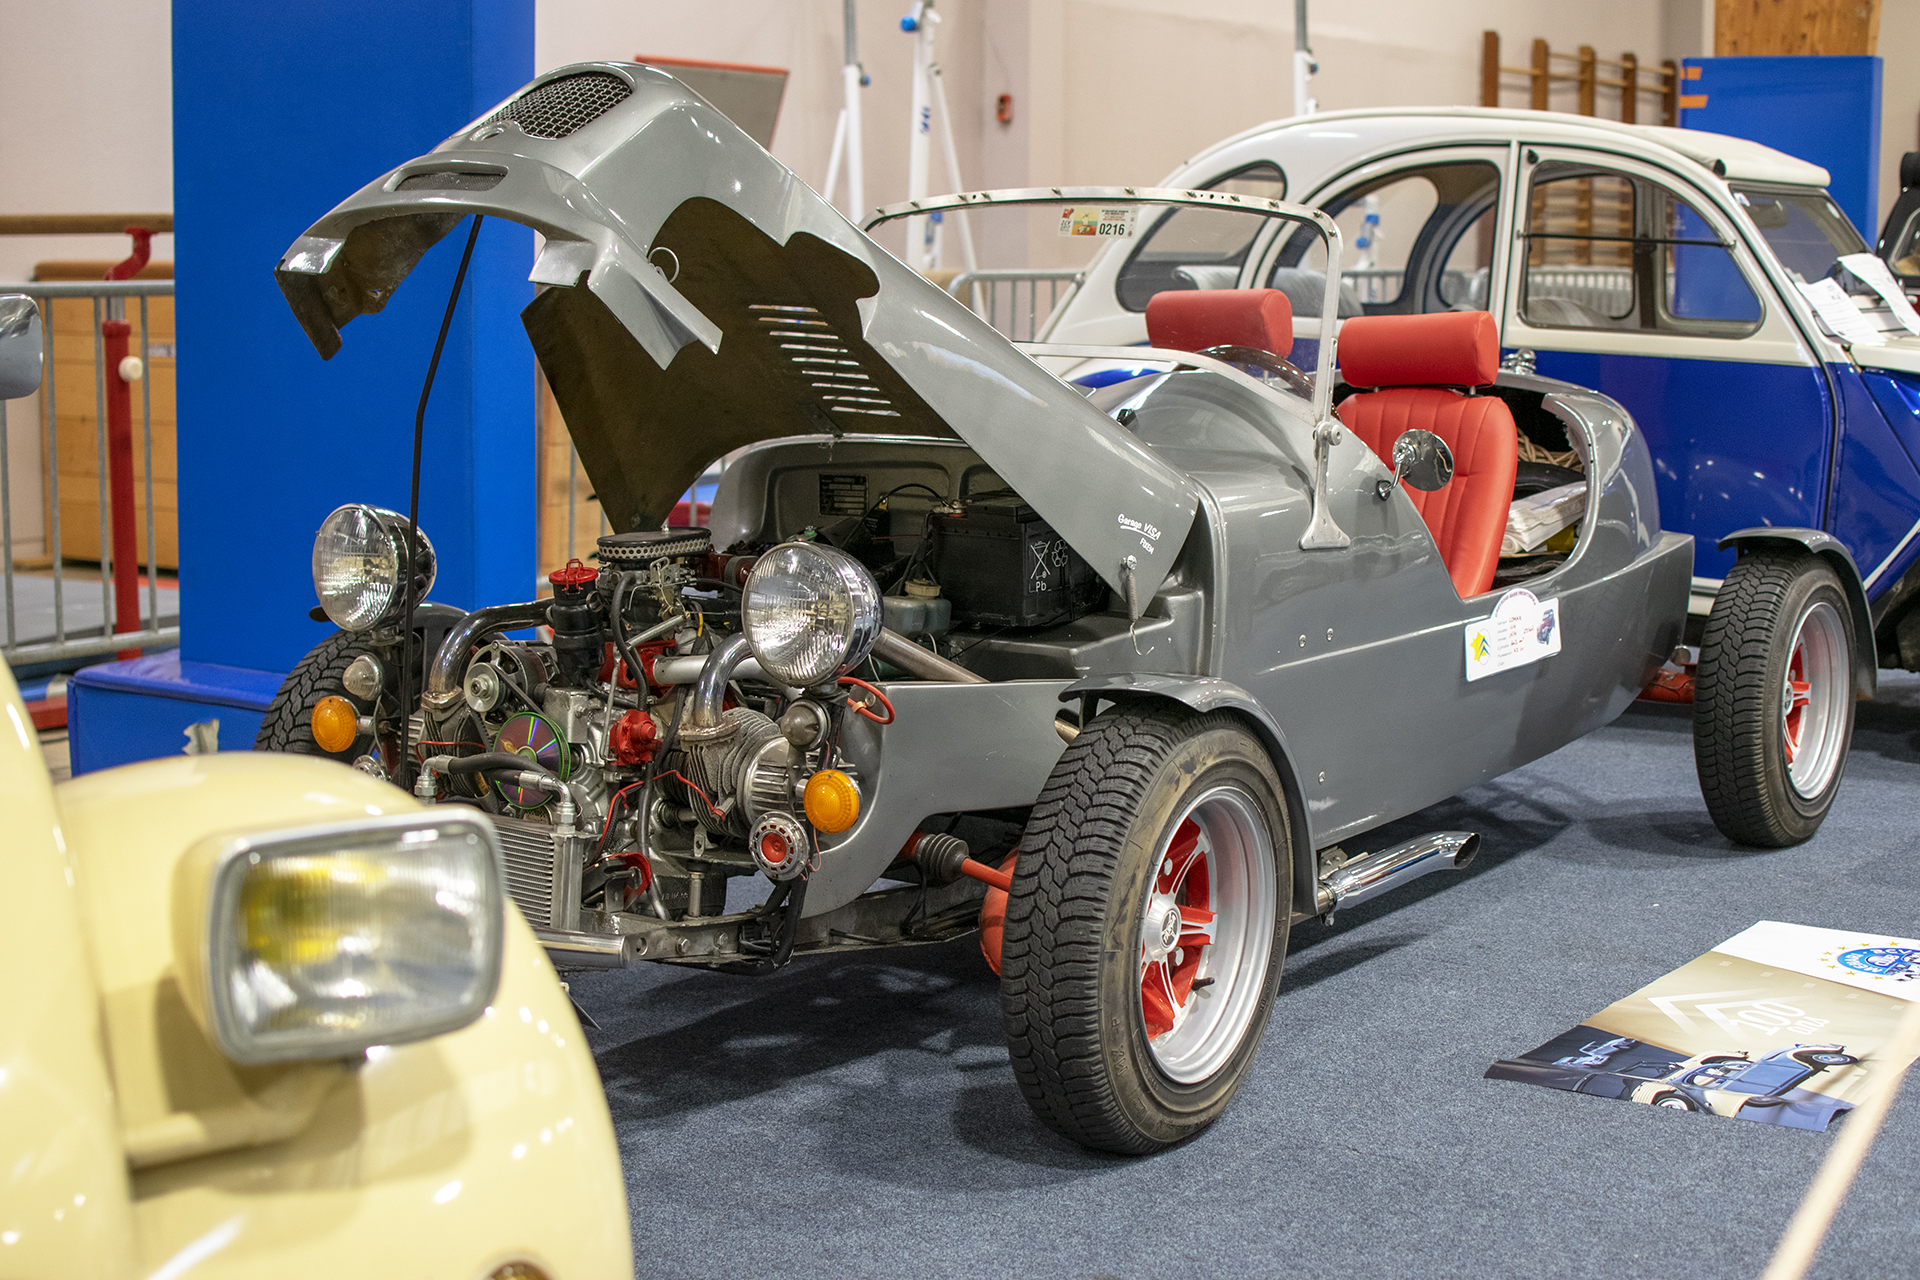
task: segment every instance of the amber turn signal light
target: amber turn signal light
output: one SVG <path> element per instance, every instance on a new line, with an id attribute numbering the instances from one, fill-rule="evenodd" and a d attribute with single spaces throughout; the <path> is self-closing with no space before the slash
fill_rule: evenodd
<path id="1" fill-rule="evenodd" d="M 359 714 L 351 702 L 339 696 L 330 696 L 318 701 L 311 714 L 310 724 L 313 741 L 324 751 L 330 754 L 338 754 L 350 748 L 359 735 Z"/>
<path id="2" fill-rule="evenodd" d="M 855 824 L 860 810 L 860 796 L 857 786 L 849 776 L 839 770 L 825 769 L 816 773 L 808 780 L 804 794 L 804 807 L 807 818 L 817 830 L 831 834 L 841 833 Z"/>

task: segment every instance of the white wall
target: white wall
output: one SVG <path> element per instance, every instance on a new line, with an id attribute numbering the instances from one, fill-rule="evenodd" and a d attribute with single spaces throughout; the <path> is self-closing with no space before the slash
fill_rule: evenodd
<path id="1" fill-rule="evenodd" d="M 166 0 L 0 0 L 0 140 L 0 213 L 171 212 L 172 206 L 170 7 Z M 120 259 L 129 251 L 126 237 L 0 237 L 0 280 L 27 279 L 35 262 L 50 259 Z M 154 258 L 172 258 L 172 235 L 155 237 Z"/>
<path id="2" fill-rule="evenodd" d="M 676 4 L 622 0 L 539 0 L 536 12 L 535 65 L 542 72 L 571 62 L 648 55 L 785 67 L 790 73 L 771 152 L 816 187 L 824 182 L 842 96 L 843 24 L 841 0 L 705 0 Z M 912 38 L 898 27 L 912 0 L 859 0 L 858 54 L 871 80 L 863 98 L 866 203 L 869 207 L 905 198 Z M 1005 0 L 942 0 L 936 46 L 956 124 L 956 141 L 967 185 L 977 185 L 981 167 L 981 67 L 985 14 Z M 936 167 L 930 183 L 935 190 L 947 189 L 943 168 Z M 837 206 L 845 204 L 844 186 L 832 194 Z"/>
<path id="3" fill-rule="evenodd" d="M 1877 53 L 1881 56 L 1883 76 L 1878 218 L 1885 219 L 1899 192 L 1898 167 L 1903 152 L 1920 149 L 1920 4 L 1912 0 L 1887 0 L 1882 4 Z M 1874 242 L 1879 228 L 1861 228 L 1870 243 Z"/>
<path id="4" fill-rule="evenodd" d="M 165 0 L 0 0 L 0 170 L 0 214 L 167 212 L 172 210 L 170 7 Z M 34 557 L 45 552 L 38 397 L 6 404 L 10 502 L 15 557 Z M 0 236 L 0 281 L 28 279 L 38 261 L 57 259 L 118 260 L 128 255 L 131 242 L 122 235 Z M 153 241 L 153 257 L 171 259 L 173 236 L 164 234 Z"/>

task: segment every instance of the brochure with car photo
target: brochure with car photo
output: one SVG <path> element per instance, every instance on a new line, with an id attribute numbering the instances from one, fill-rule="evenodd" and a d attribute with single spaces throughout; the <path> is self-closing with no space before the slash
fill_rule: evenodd
<path id="1" fill-rule="evenodd" d="M 1528 1053 L 1494 1063 L 1485 1076 L 1664 1107 L 1822 1131 L 1908 1064 L 1881 1056 L 1906 1005 L 1920 997 L 1920 941 L 1764 920 Z"/>

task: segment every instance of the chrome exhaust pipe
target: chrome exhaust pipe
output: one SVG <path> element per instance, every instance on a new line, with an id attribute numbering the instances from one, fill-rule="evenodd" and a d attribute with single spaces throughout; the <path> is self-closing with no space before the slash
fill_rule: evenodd
<path id="1" fill-rule="evenodd" d="M 1434 832 L 1351 861 L 1322 877 L 1316 898 L 1320 914 L 1330 916 L 1337 909 L 1354 906 L 1435 871 L 1465 869 L 1476 854 L 1480 836 L 1469 832 Z"/>

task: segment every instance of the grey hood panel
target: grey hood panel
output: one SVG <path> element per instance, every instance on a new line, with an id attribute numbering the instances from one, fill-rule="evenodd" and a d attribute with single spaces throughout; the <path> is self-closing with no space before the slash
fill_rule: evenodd
<path id="1" fill-rule="evenodd" d="M 1142 602 L 1162 583 L 1197 511 L 1198 488 L 962 305 L 882 250 L 710 105 L 663 72 L 630 64 L 583 64 L 547 74 L 425 156 L 398 167 L 341 203 L 293 244 L 275 272 L 290 305 L 323 358 L 338 350 L 342 326 L 380 309 L 423 254 L 469 213 L 511 219 L 547 237 L 530 278 L 549 287 L 522 313 L 529 335 L 609 520 L 619 529 L 657 526 L 707 463 L 728 450 L 761 440 L 820 432 L 961 437 L 1119 591 L 1122 565 L 1131 555 Z"/>

